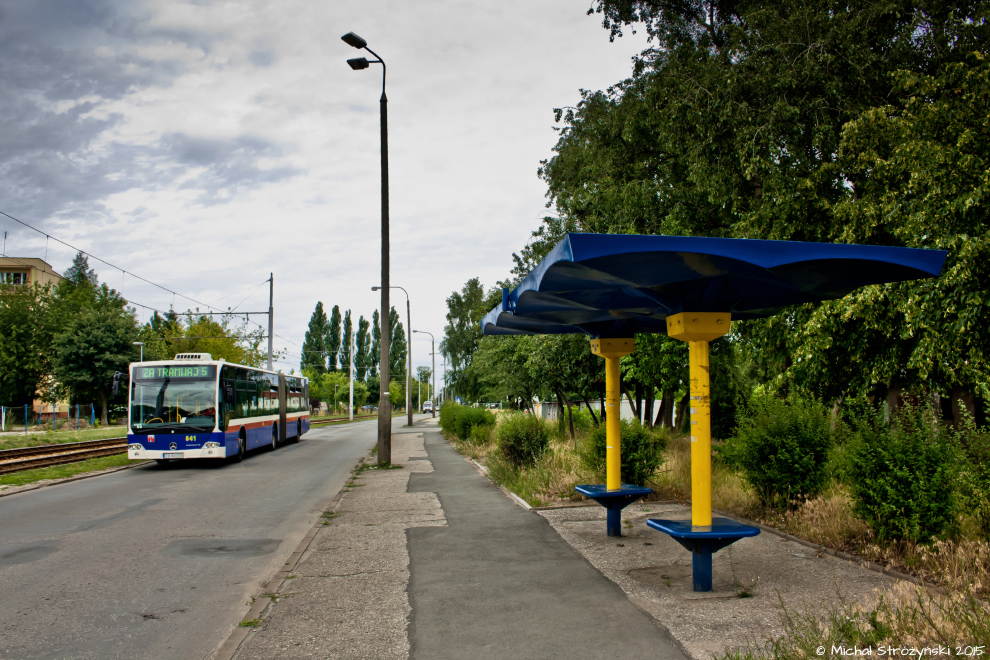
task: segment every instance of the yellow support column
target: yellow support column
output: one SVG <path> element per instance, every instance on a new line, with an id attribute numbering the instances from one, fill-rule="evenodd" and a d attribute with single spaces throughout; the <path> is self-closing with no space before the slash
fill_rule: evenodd
<path id="1" fill-rule="evenodd" d="M 672 338 L 689 342 L 690 378 L 690 426 L 692 489 L 692 526 L 712 526 L 711 482 L 711 417 L 709 361 L 709 342 L 728 333 L 731 319 L 731 314 L 710 312 L 696 313 L 684 312 L 667 317 L 668 335 Z"/>
<path id="2" fill-rule="evenodd" d="M 634 349 L 634 338 L 618 339 L 599 339 L 591 339 L 591 349 L 593 354 L 604 358 L 606 362 L 605 369 L 606 378 L 605 399 L 606 427 L 606 487 L 609 491 L 621 489 L 621 460 L 619 404 L 620 400 L 620 378 L 619 359 L 623 356 L 631 354 Z"/>

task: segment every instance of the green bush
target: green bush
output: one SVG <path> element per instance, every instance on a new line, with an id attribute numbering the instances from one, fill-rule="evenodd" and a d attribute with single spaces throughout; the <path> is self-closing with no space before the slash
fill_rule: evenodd
<path id="1" fill-rule="evenodd" d="M 850 477 L 856 515 L 870 525 L 881 540 L 907 540 L 925 542 L 956 530 L 958 510 L 957 480 L 958 470 L 958 448 L 953 432 L 939 423 L 938 417 L 930 407 L 920 408 L 905 406 L 891 423 L 886 422 L 882 411 L 868 414 L 856 421 L 856 443 L 850 455 Z"/>
<path id="2" fill-rule="evenodd" d="M 439 416 L 438 423 L 442 431 L 451 435 L 455 435 L 454 422 L 458 409 L 463 407 L 455 403 L 444 403 L 439 409 Z"/>
<path id="3" fill-rule="evenodd" d="M 736 430 L 735 438 L 722 449 L 722 454 L 741 468 L 744 479 L 754 490 L 761 505 L 779 508 L 814 497 L 821 493 L 828 482 L 827 460 L 832 442 L 831 422 L 828 410 L 819 402 L 791 396 L 786 400 L 767 396 L 755 398 Z"/>
<path id="4" fill-rule="evenodd" d="M 966 415 L 959 436 L 964 458 L 960 482 L 962 499 L 967 511 L 971 512 L 977 524 L 979 533 L 985 540 L 990 541 L 990 429 L 978 429 L 972 419 Z"/>
<path id="5" fill-rule="evenodd" d="M 485 409 L 453 404 L 445 404 L 440 410 L 440 427 L 446 433 L 453 435 L 463 441 L 469 441 L 472 436 L 472 429 L 477 426 L 495 426 L 495 417 L 491 412 Z"/>
<path id="6" fill-rule="evenodd" d="M 493 432 L 493 427 L 486 424 L 482 424 L 480 425 L 476 425 L 471 428 L 470 435 L 468 440 L 472 445 L 479 446 L 487 445 L 491 441 Z"/>
<path id="7" fill-rule="evenodd" d="M 495 431 L 499 449 L 505 458 L 515 467 L 533 466 L 547 449 L 549 445 L 553 430 L 550 424 L 528 413 L 514 413 L 505 417 L 501 424 L 497 426 Z"/>
<path id="8" fill-rule="evenodd" d="M 644 486 L 663 462 L 667 442 L 665 433 L 659 429 L 654 433 L 640 424 L 638 420 L 631 422 L 622 419 L 620 423 L 620 443 L 621 465 L 620 470 L 622 483 Z M 591 432 L 581 454 L 581 460 L 584 467 L 598 474 L 604 474 L 606 470 L 606 429 L 604 424 Z"/>

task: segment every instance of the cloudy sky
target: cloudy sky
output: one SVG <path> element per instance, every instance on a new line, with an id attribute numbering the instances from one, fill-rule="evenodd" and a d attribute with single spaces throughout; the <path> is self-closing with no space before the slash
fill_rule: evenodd
<path id="1" fill-rule="evenodd" d="M 297 367 L 305 328 L 317 301 L 370 318 L 379 298 L 369 288 L 377 283 L 380 265 L 379 106 L 381 68 L 353 72 L 344 61 L 361 54 L 339 40 L 349 30 L 363 36 L 388 64 L 391 201 L 392 281 L 410 292 L 414 327 L 442 338 L 446 297 L 473 276 L 489 287 L 509 274 L 512 252 L 521 249 L 545 212 L 545 187 L 535 173 L 554 145 L 553 108 L 576 104 L 580 89 L 602 89 L 630 75 L 632 57 L 646 46 L 643 37 L 628 35 L 612 44 L 598 17 L 585 16 L 590 0 L 419 1 L 397 0 L 285 0 L 262 2 L 63 0 L 0 0 L 0 210 L 126 270 L 211 306 L 259 312 L 267 308 L 267 278 L 274 272 L 276 348 L 286 351 L 281 368 Z M 0 215 L 8 256 L 45 258 L 60 273 L 71 263 L 74 252 Z M 157 309 L 200 307 L 91 259 L 100 277 L 130 300 Z M 429 341 L 414 337 L 414 366 L 428 363 Z M 405 296 L 394 290 L 393 301 L 404 315 Z M 151 312 L 138 306 L 142 321 Z"/>

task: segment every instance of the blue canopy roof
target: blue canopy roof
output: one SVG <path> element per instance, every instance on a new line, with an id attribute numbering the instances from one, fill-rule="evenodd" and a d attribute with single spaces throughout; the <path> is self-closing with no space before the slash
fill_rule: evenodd
<path id="1" fill-rule="evenodd" d="M 631 337 L 637 333 L 666 333 L 666 316 L 685 311 L 731 312 L 733 320 L 767 317 L 790 305 L 839 298 L 861 286 L 939 276 L 946 256 L 946 251 L 862 245 L 674 236 L 569 233 L 514 290 L 503 289 L 503 302 L 480 321 L 485 335 L 586 333 L 594 337 Z"/>

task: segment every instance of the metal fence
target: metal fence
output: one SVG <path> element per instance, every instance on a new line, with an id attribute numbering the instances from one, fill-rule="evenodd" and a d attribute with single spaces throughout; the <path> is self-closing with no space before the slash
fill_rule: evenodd
<path id="1" fill-rule="evenodd" d="M 96 422 L 95 409 L 95 404 L 71 404 L 65 416 L 59 416 L 63 413 L 52 410 L 45 411 L 43 406 L 40 412 L 35 410 L 28 403 L 20 406 L 0 406 L 0 431 L 7 432 L 24 432 L 56 430 L 62 431 L 77 430 L 94 427 Z"/>

